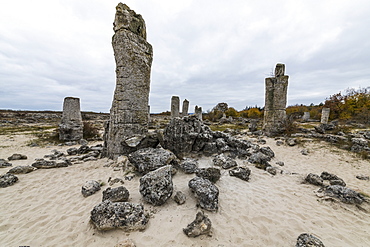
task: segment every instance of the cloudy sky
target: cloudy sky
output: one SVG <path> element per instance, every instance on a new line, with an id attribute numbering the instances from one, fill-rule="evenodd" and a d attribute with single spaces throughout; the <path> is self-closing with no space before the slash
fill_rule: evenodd
<path id="1" fill-rule="evenodd" d="M 230 0 L 226 1 L 214 0 L 125 0 L 128 6 L 144 17 L 147 29 L 147 41 L 152 44 L 154 51 L 151 79 L 150 105 L 152 113 L 170 110 L 170 96 L 176 95 L 189 100 L 191 109 L 196 105 L 202 106 L 204 112 L 220 102 L 225 102 L 239 111 L 248 106 L 264 106 L 264 78 L 270 76 L 276 63 L 286 63 L 286 74 L 290 75 L 288 91 L 288 105 L 318 103 L 322 102 L 330 95 L 346 89 L 370 86 L 370 0 L 282 0 Z M 108 0 L 10 0 L 0 2 L 0 109 L 47 110 L 61 110 L 64 96 L 80 97 L 82 111 L 109 112 L 115 86 L 115 64 L 111 42 L 116 1 Z"/>

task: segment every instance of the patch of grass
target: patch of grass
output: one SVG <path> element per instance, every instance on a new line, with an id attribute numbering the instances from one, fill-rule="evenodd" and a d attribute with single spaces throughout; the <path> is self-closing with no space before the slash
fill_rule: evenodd
<path id="1" fill-rule="evenodd" d="M 5 135 L 18 133 L 31 132 L 36 132 L 41 131 L 48 130 L 56 128 L 55 126 L 12 126 L 10 127 L 0 127 L 0 135 Z"/>
<path id="2" fill-rule="evenodd" d="M 31 133 L 32 135 L 36 137 L 36 138 L 29 141 L 28 141 L 27 145 L 30 146 L 34 145 L 43 146 L 52 144 L 55 145 L 62 143 L 64 142 L 60 140 L 59 139 L 59 131 L 54 126 L 54 131 L 35 131 Z"/>

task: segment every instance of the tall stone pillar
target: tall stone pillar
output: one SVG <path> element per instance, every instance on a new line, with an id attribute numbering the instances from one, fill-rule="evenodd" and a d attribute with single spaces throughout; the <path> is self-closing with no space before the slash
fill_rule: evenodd
<path id="1" fill-rule="evenodd" d="M 198 119 L 202 120 L 202 107 L 195 106 L 195 109 L 194 113 L 197 117 Z"/>
<path id="2" fill-rule="evenodd" d="M 179 117 L 180 115 L 179 110 L 180 104 L 180 100 L 178 96 L 172 96 L 171 101 L 171 118 Z"/>
<path id="3" fill-rule="evenodd" d="M 265 78 L 265 101 L 264 116 L 263 129 L 268 136 L 273 136 L 281 133 L 284 129 L 284 123 L 286 119 L 286 112 L 287 94 L 288 82 L 289 76 L 285 75 L 285 64 L 277 64 L 275 70 L 275 77 Z"/>
<path id="4" fill-rule="evenodd" d="M 80 99 L 72 97 L 67 97 L 64 99 L 63 108 L 62 119 L 59 128 L 59 139 L 65 141 L 77 141 L 83 139 L 83 125 L 81 113 L 80 108 Z"/>
<path id="5" fill-rule="evenodd" d="M 322 111 L 321 120 L 321 124 L 328 124 L 329 117 L 330 113 L 330 108 L 323 108 Z"/>
<path id="6" fill-rule="evenodd" d="M 116 65 L 116 86 L 110 114 L 110 119 L 106 126 L 105 141 L 105 155 L 109 158 L 114 158 L 120 155 L 132 152 L 133 148 L 144 138 L 148 131 L 148 119 L 149 113 L 148 109 L 150 85 L 150 77 L 153 54 L 152 46 L 146 40 L 146 28 L 144 20 L 141 15 L 137 14 L 125 4 L 119 3 L 116 8 L 114 27 L 115 34 L 113 36 L 112 43 Z"/>
<path id="7" fill-rule="evenodd" d="M 185 117 L 183 116 L 188 116 L 189 102 L 186 98 L 183 102 L 182 111 L 182 116 Z"/>

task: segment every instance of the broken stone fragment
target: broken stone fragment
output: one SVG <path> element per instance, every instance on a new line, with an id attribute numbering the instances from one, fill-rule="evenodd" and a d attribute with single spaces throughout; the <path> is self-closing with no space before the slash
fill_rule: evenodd
<path id="1" fill-rule="evenodd" d="M 90 218 L 92 223 L 96 226 L 98 230 L 104 231 L 119 228 L 125 231 L 144 230 L 147 226 L 149 219 L 146 215 L 144 211 L 144 207 L 142 204 L 138 204 L 126 202 L 116 202 L 114 203 L 108 200 L 102 202 L 95 206 L 91 212 Z"/>
<path id="2" fill-rule="evenodd" d="M 54 168 L 67 167 L 71 164 L 69 160 L 57 161 L 59 162 L 53 161 L 49 161 L 42 159 L 38 159 L 31 165 L 34 167 L 40 169 L 49 169 Z"/>
<path id="3" fill-rule="evenodd" d="M 12 164 L 7 161 L 3 159 L 0 159 L 0 168 L 3 168 L 12 166 Z"/>
<path id="4" fill-rule="evenodd" d="M 266 171 L 272 175 L 276 175 L 277 173 L 277 168 L 276 167 L 268 166 L 267 168 L 266 166 Z"/>
<path id="5" fill-rule="evenodd" d="M 196 176 L 206 179 L 207 179 L 213 183 L 216 183 L 220 178 L 221 177 L 221 173 L 220 169 L 212 167 L 207 167 L 209 168 L 201 168 L 196 171 Z"/>
<path id="6" fill-rule="evenodd" d="M 185 203 L 186 201 L 186 197 L 184 193 L 180 191 L 177 191 L 175 195 L 174 196 L 174 200 L 177 204 L 181 205 Z"/>
<path id="7" fill-rule="evenodd" d="M 82 187 L 81 192 L 84 197 L 86 197 L 90 196 L 94 194 L 101 189 L 101 187 L 100 183 L 94 180 L 92 180 L 85 182 L 85 183 Z"/>
<path id="8" fill-rule="evenodd" d="M 29 173 L 35 170 L 36 170 L 36 168 L 32 166 L 17 166 L 13 168 L 8 171 L 7 173 L 16 174 L 24 174 Z"/>
<path id="9" fill-rule="evenodd" d="M 323 179 L 319 176 L 316 174 L 310 173 L 306 176 L 305 181 L 307 182 L 314 185 L 323 186 Z"/>
<path id="10" fill-rule="evenodd" d="M 22 154 L 14 154 L 9 157 L 8 158 L 9 161 L 14 160 L 20 160 L 27 159 L 27 156 Z"/>
<path id="11" fill-rule="evenodd" d="M 241 179 L 245 181 L 249 181 L 250 173 L 251 175 L 251 170 L 249 168 L 245 167 L 236 167 L 228 171 L 230 176 L 234 176 Z"/>
<path id="12" fill-rule="evenodd" d="M 191 174 L 196 172 L 198 168 L 198 161 L 194 159 L 187 158 L 183 160 L 182 160 L 179 165 L 179 169 L 183 171 L 183 172 L 187 174 Z"/>
<path id="13" fill-rule="evenodd" d="M 157 169 L 148 173 L 141 178 L 140 179 L 140 186 L 139 190 L 145 201 L 156 206 L 163 205 L 167 200 L 167 199 L 171 197 L 173 191 L 172 174 L 172 166 L 166 166 Z"/>
<path id="14" fill-rule="evenodd" d="M 217 187 L 211 182 L 207 179 L 202 178 L 198 177 L 195 177 L 189 181 L 188 185 L 191 190 L 195 195 L 197 197 L 199 206 L 203 209 L 210 211 L 217 211 L 218 209 L 218 199 L 219 191 Z"/>
<path id="15" fill-rule="evenodd" d="M 227 157 L 223 154 L 219 154 L 221 155 L 216 155 L 213 160 L 214 165 L 216 166 L 220 166 L 224 169 L 229 169 L 229 168 L 237 166 L 237 162 L 233 159 L 229 157 Z"/>
<path id="16" fill-rule="evenodd" d="M 0 178 L 0 188 L 4 188 L 10 186 L 14 184 L 18 181 L 18 177 L 15 176 L 15 175 L 7 173 L 8 174 L 1 175 Z"/>
<path id="17" fill-rule="evenodd" d="M 183 232 L 189 237 L 196 237 L 202 235 L 208 235 L 211 233 L 211 229 L 212 225 L 210 219 L 202 212 L 198 212 L 194 221 L 190 223 L 187 227 L 183 229 Z"/>
<path id="18" fill-rule="evenodd" d="M 112 188 L 108 187 L 107 189 L 103 191 L 103 194 L 102 201 L 109 200 L 112 202 L 124 202 L 128 201 L 129 197 L 129 192 L 125 187 L 121 186 L 120 187 Z"/>
<path id="19" fill-rule="evenodd" d="M 316 237 L 312 235 L 307 233 L 302 233 L 304 234 L 299 235 L 298 239 L 297 237 L 296 247 L 325 247 L 321 240 Z"/>

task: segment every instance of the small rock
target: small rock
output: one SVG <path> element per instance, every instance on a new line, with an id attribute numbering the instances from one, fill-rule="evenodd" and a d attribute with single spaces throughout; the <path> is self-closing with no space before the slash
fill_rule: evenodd
<path id="1" fill-rule="evenodd" d="M 115 183 L 119 183 L 124 184 L 124 183 L 123 179 L 119 178 L 117 178 L 111 179 L 111 176 L 108 180 L 109 185 L 111 186 L 115 184 Z"/>
<path id="2" fill-rule="evenodd" d="M 321 240 L 314 236 L 310 234 L 304 233 L 297 238 L 296 247 L 325 247 Z"/>
<path id="3" fill-rule="evenodd" d="M 125 231 L 144 230 L 147 226 L 149 219 L 145 214 L 143 205 L 126 202 L 116 202 L 114 203 L 108 200 L 102 202 L 95 206 L 91 212 L 90 218 L 92 222 L 98 229 L 103 231 L 118 228 L 122 229 Z"/>
<path id="4" fill-rule="evenodd" d="M 301 152 L 302 155 L 308 155 L 309 154 L 309 150 L 305 149 L 302 149 Z"/>
<path id="5" fill-rule="evenodd" d="M 7 161 L 3 159 L 0 159 L 0 168 L 3 168 L 12 166 L 12 164 Z"/>
<path id="6" fill-rule="evenodd" d="M 8 174 L 1 175 L 0 178 L 0 188 L 4 188 L 10 186 L 14 184 L 18 181 L 18 177 L 15 176 L 15 175 L 7 173 Z"/>
<path id="7" fill-rule="evenodd" d="M 356 175 L 356 178 L 360 180 L 369 180 L 369 176 L 363 175 Z"/>
<path id="8" fill-rule="evenodd" d="M 39 169 L 49 169 L 53 168 L 68 167 L 68 165 L 71 163 L 67 160 L 59 162 L 53 161 L 49 161 L 42 159 L 37 159 L 36 162 L 33 163 L 32 166 Z"/>
<path id="9" fill-rule="evenodd" d="M 336 198 L 345 203 L 352 204 L 360 204 L 364 201 L 364 197 L 360 194 L 357 192 L 346 187 L 345 187 L 338 185 L 331 185 L 321 189 L 323 190 L 325 195 L 328 196 Z"/>
<path id="10" fill-rule="evenodd" d="M 262 169 L 266 169 L 266 167 L 270 166 L 268 162 L 269 160 L 270 162 L 271 158 L 264 154 L 260 152 L 256 152 L 258 153 L 253 153 L 248 160 L 248 162 L 253 163 L 251 164 L 260 165 L 255 167 Z"/>
<path id="11" fill-rule="evenodd" d="M 205 179 L 207 179 L 213 183 L 215 183 L 219 180 L 221 176 L 221 172 L 220 169 L 212 167 L 207 167 L 209 168 L 201 168 L 196 171 L 196 176 L 201 177 Z"/>
<path id="12" fill-rule="evenodd" d="M 17 166 L 13 168 L 8 171 L 7 173 L 14 174 L 26 174 L 31 172 L 37 169 L 31 166 Z"/>
<path id="13" fill-rule="evenodd" d="M 286 140 L 286 144 L 289 146 L 293 146 L 297 145 L 297 140 L 294 138 L 289 138 Z"/>
<path id="14" fill-rule="evenodd" d="M 271 160 L 271 158 L 275 157 L 275 155 L 273 151 L 270 147 L 262 147 L 261 149 L 260 147 L 260 152 L 264 154 L 270 158 Z"/>
<path id="15" fill-rule="evenodd" d="M 276 162 L 276 164 L 280 166 L 284 166 L 284 162 L 280 161 Z"/>
<path id="16" fill-rule="evenodd" d="M 317 174 L 313 174 L 311 173 L 306 176 L 305 181 L 309 183 L 314 185 L 323 186 L 323 179 L 319 176 Z"/>
<path id="17" fill-rule="evenodd" d="M 330 185 L 337 185 L 344 186 L 345 188 L 346 184 L 342 179 L 335 179 L 333 180 L 329 180 Z"/>
<path id="18" fill-rule="evenodd" d="M 120 187 L 114 188 L 112 188 L 108 187 L 107 189 L 103 191 L 103 194 L 102 201 L 109 200 L 112 202 L 124 202 L 128 201 L 129 197 L 129 192 L 125 187 L 121 186 Z"/>
<path id="19" fill-rule="evenodd" d="M 209 235 L 211 231 L 211 222 L 209 218 L 202 212 L 198 212 L 194 221 L 187 226 L 187 227 L 183 229 L 184 233 L 189 237 L 196 237 L 200 235 L 205 235 L 205 234 Z"/>
<path id="20" fill-rule="evenodd" d="M 191 174 L 196 172 L 198 168 L 198 161 L 194 159 L 191 159 L 187 158 L 182 161 L 181 161 L 179 165 L 179 169 L 183 171 L 183 172 L 187 174 Z"/>
<path id="21" fill-rule="evenodd" d="M 277 140 L 276 143 L 277 146 L 280 146 L 284 144 L 284 142 L 280 140 Z"/>
<path id="22" fill-rule="evenodd" d="M 74 147 L 72 148 L 70 148 L 65 151 L 70 155 L 77 155 L 78 153 L 78 149 Z"/>
<path id="23" fill-rule="evenodd" d="M 79 142 L 80 145 L 87 145 L 88 143 L 88 141 L 84 139 L 80 139 Z"/>
<path id="24" fill-rule="evenodd" d="M 249 181 L 250 173 L 251 175 L 251 170 L 249 168 L 243 167 L 236 167 L 228 171 L 230 176 L 234 176 L 241 179 L 245 181 Z"/>
<path id="25" fill-rule="evenodd" d="M 278 174 L 277 173 L 277 168 L 276 167 L 268 166 L 270 167 L 266 167 L 266 171 L 271 174 L 274 175 Z"/>
<path id="26" fill-rule="evenodd" d="M 343 179 L 339 178 L 337 175 L 329 173 L 324 171 L 324 172 L 321 173 L 320 177 L 324 180 L 329 180 L 330 185 L 337 185 L 346 186 L 346 184 Z"/>
<path id="27" fill-rule="evenodd" d="M 203 209 L 210 211 L 217 211 L 218 209 L 218 199 L 219 191 L 217 187 L 211 182 L 207 179 L 202 178 L 198 177 L 195 177 L 189 181 L 188 185 L 192 192 L 194 192 L 198 200 L 199 206 Z"/>
<path id="28" fill-rule="evenodd" d="M 14 154 L 9 157 L 8 158 L 9 161 L 14 160 L 20 160 L 27 159 L 27 156 L 22 154 Z"/>
<path id="29" fill-rule="evenodd" d="M 86 197 L 90 196 L 95 193 L 101 189 L 101 187 L 100 183 L 94 180 L 89 180 L 91 181 L 87 181 L 82 187 L 82 188 L 81 192 L 84 197 Z"/>
<path id="30" fill-rule="evenodd" d="M 220 166 L 224 169 L 229 169 L 229 168 L 237 166 L 237 162 L 231 158 L 229 157 L 227 157 L 223 154 L 219 154 L 221 155 L 216 155 L 213 160 L 213 162 L 215 166 Z"/>
<path id="31" fill-rule="evenodd" d="M 179 191 L 178 190 L 174 196 L 174 200 L 177 204 L 181 205 L 185 203 L 186 201 L 186 196 L 183 192 Z"/>

